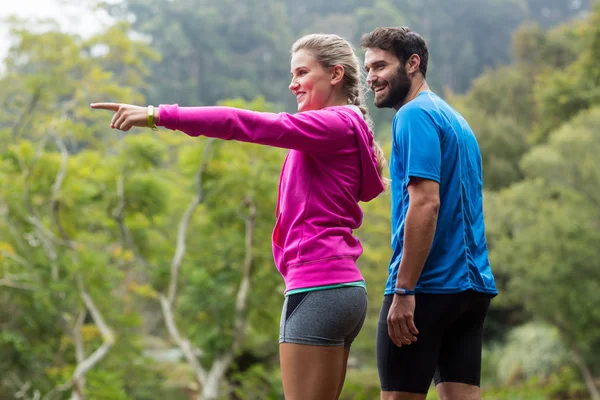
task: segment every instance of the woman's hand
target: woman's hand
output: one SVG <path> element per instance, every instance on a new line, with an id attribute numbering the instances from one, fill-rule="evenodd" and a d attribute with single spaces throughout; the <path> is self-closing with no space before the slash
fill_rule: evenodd
<path id="1" fill-rule="evenodd" d="M 111 121 L 110 128 L 117 129 L 124 131 L 128 131 L 132 127 L 147 127 L 147 108 L 135 105 L 114 103 L 90 103 L 91 108 L 108 110 L 115 112 Z M 155 112 L 153 124 L 156 122 L 157 116 L 156 114 L 157 110 L 155 108 Z"/>

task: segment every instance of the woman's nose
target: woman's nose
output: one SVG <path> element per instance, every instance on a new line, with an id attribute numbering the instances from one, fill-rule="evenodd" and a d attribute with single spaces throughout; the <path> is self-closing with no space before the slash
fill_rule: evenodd
<path id="1" fill-rule="evenodd" d="M 291 82 L 290 83 L 289 88 L 292 92 L 293 91 L 298 87 L 298 83 L 293 78 Z"/>

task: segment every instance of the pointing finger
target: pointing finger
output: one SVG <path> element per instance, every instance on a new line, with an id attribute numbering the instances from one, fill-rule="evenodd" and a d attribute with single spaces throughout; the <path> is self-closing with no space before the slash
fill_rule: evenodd
<path id="1" fill-rule="evenodd" d="M 121 104 L 117 103 L 108 103 L 104 102 L 106 103 L 92 103 L 91 102 L 90 107 L 96 109 L 102 109 L 116 112 L 117 111 L 118 111 L 121 106 Z"/>

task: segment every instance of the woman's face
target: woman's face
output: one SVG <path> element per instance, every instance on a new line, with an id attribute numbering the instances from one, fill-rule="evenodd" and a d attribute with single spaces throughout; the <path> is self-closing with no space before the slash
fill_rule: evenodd
<path id="1" fill-rule="evenodd" d="M 333 94 L 334 86 L 332 83 L 333 73 L 324 69 L 318 61 L 313 56 L 310 51 L 302 49 L 292 54 L 291 63 L 291 73 L 292 79 L 289 87 L 296 97 L 298 105 L 298 111 L 302 111 L 317 110 L 326 107 Z"/>

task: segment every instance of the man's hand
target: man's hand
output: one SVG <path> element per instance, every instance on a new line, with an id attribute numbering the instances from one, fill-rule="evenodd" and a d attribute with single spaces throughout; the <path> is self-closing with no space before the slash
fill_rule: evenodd
<path id="1" fill-rule="evenodd" d="M 394 295 L 393 301 L 388 313 L 387 321 L 388 325 L 388 332 L 389 336 L 398 347 L 402 347 L 402 345 L 409 345 L 418 339 L 414 336 L 419 333 L 414 323 L 415 299 L 415 295 Z"/>
<path id="2" fill-rule="evenodd" d="M 110 128 L 117 129 L 124 131 L 128 131 L 132 127 L 147 127 L 147 109 L 148 108 L 134 105 L 114 103 L 92 103 L 89 107 L 96 109 L 102 109 L 115 112 L 111 121 Z"/>

